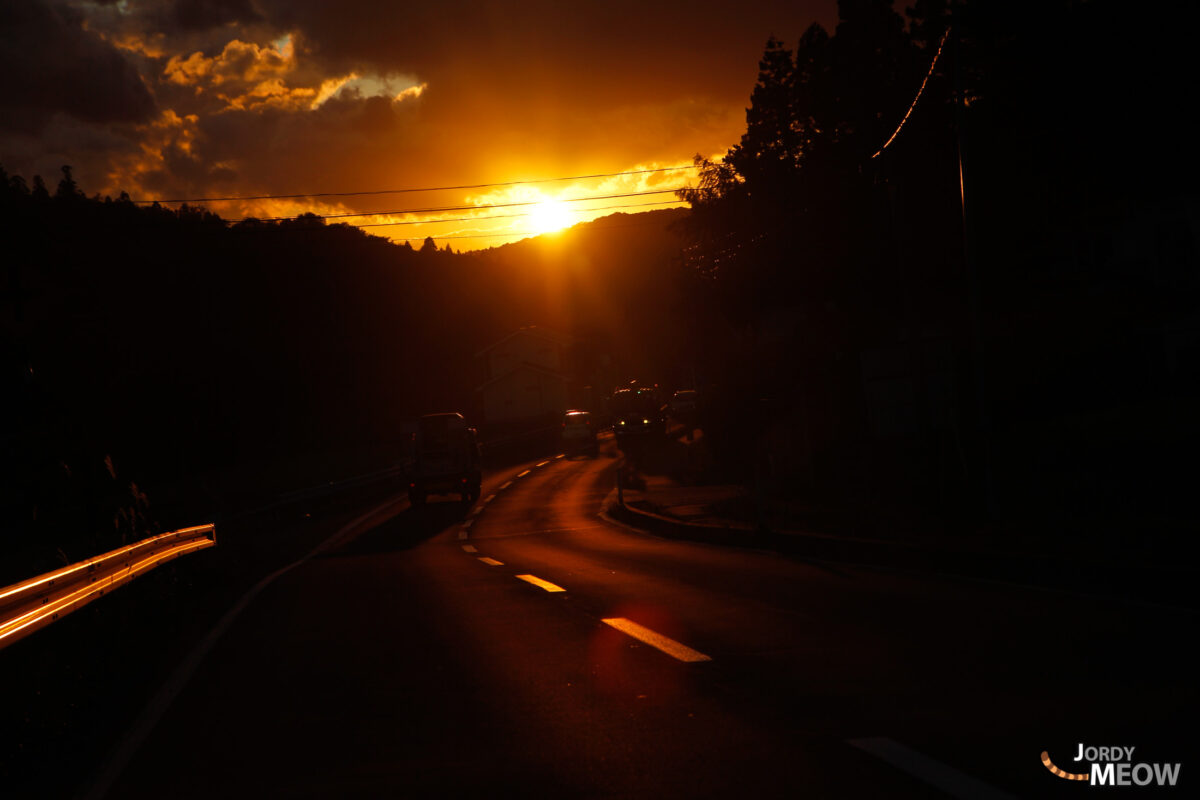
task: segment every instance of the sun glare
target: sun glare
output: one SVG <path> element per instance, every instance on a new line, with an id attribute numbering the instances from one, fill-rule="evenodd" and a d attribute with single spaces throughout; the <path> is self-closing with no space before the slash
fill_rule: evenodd
<path id="1" fill-rule="evenodd" d="M 571 224 L 571 213 L 566 203 L 554 200 L 546 200 L 538 203 L 532 207 L 530 220 L 532 229 L 539 234 L 548 233 L 560 230 Z"/>

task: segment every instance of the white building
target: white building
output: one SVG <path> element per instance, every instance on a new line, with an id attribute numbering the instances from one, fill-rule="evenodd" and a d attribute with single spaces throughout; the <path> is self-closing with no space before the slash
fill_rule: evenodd
<path id="1" fill-rule="evenodd" d="M 515 421 L 551 414 L 561 413 L 567 408 L 569 379 L 564 371 L 567 338 L 551 331 L 531 326 L 522 328 L 477 353 L 475 357 L 486 359 L 486 381 L 478 387 L 484 419 L 491 423 Z"/>

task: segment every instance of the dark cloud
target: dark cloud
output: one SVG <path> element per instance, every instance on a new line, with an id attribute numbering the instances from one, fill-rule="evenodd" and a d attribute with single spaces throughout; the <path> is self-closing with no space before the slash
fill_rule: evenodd
<path id="1" fill-rule="evenodd" d="M 764 0 L 752 4 L 715 0 L 610 0 L 601 4 L 541 0 L 518 3 L 495 0 L 453 0 L 415 4 L 347 0 L 334 4 L 313 0 L 259 0 L 265 14 L 274 24 L 295 34 L 298 57 L 329 72 L 356 70 L 409 75 L 429 86 L 418 121 L 425 150 L 414 169 L 470 170 L 490 177 L 498 165 L 522 155 L 531 162 L 526 171 L 569 172 L 643 160 L 685 160 L 698 150 L 710 155 L 734 143 L 765 41 L 771 34 L 794 40 L 815 20 L 831 25 L 837 18 L 833 0 Z"/>
<path id="2" fill-rule="evenodd" d="M 201 31 L 224 26 L 253 23 L 261 21 L 262 17 L 255 9 L 249 0 L 176 0 L 161 10 L 159 18 L 166 28 L 184 31 Z"/>
<path id="3" fill-rule="evenodd" d="M 212 163 L 239 164 L 239 177 L 250 185 L 275 187 L 279 193 L 314 191 L 313 187 L 335 187 L 340 185 L 379 186 L 390 176 L 391 185 L 413 179 L 414 163 L 432 156 L 429 140 L 416 108 L 406 103 L 393 103 L 382 97 L 363 98 L 349 94 L 333 98 L 312 112 L 296 113 L 282 108 L 262 111 L 233 111 L 202 118 L 194 151 L 198 157 Z"/>
<path id="4" fill-rule="evenodd" d="M 559 0 L 533 0 L 517 3 L 494 0 L 445 0 L 435 3 L 389 3 L 376 0 L 344 0 L 335 4 L 318 0 L 259 0 L 268 19 L 283 28 L 299 32 L 309 53 L 336 68 L 393 70 L 427 77 L 472 78 L 498 83 L 518 77 L 523 84 L 556 94 L 581 91 L 608 96 L 629 89 L 623 82 L 636 79 L 639 91 L 674 90 L 687 83 L 746 90 L 741 75 L 752 73 L 768 35 L 795 40 L 814 19 L 829 25 L 836 20 L 833 0 L 762 0 L 753 4 L 713 0 L 650 2 L 643 0 L 612 0 L 602 3 L 572 3 Z"/>
<path id="5" fill-rule="evenodd" d="M 91 123 L 138 122 L 149 119 L 155 112 L 155 102 L 134 65 L 119 51 L 96 34 L 84 28 L 82 15 L 70 7 L 39 0 L 0 3 L 0 94 L 4 104 L 0 127 L 28 132 L 40 131 L 55 113 L 63 113 Z"/>

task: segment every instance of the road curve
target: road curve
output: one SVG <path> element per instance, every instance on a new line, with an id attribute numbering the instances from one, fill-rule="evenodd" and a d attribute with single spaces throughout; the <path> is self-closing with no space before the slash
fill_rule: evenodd
<path id="1" fill-rule="evenodd" d="M 820 797 L 1035 796 L 1058 789 L 1038 755 L 1053 748 L 1115 732 L 1153 749 L 1195 709 L 1195 661 L 1175 634 L 1193 619 L 1184 613 L 1014 587 L 801 561 L 770 554 L 658 539 L 607 523 L 597 515 L 612 486 L 612 458 L 558 459 L 489 480 L 475 509 L 436 497 L 425 510 L 408 510 L 278 577 L 231 625 L 109 790 L 110 797 L 313 796 L 471 796 L 516 793 L 571 797 L 701 797 L 810 795 Z M 1073 697 L 1105 697 L 1105 704 L 1063 703 Z"/>

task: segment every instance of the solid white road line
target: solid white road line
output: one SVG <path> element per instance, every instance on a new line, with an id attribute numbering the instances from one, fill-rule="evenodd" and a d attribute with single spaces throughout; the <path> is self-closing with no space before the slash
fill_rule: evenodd
<path id="1" fill-rule="evenodd" d="M 504 564 L 497 560 L 487 557 L 478 557 L 480 561 L 490 566 L 501 566 Z"/>
<path id="2" fill-rule="evenodd" d="M 471 545 L 463 545 L 462 548 L 465 552 L 472 553 L 478 553 L 477 549 Z"/>
<path id="3" fill-rule="evenodd" d="M 625 618 L 603 618 L 603 622 L 681 661 L 688 662 L 697 662 L 712 661 L 710 657 L 684 645 L 679 642 L 629 620 Z"/>
<path id="4" fill-rule="evenodd" d="M 567 590 L 557 585 L 539 578 L 530 574 L 524 574 L 522 575 L 516 575 L 517 578 L 543 589 L 548 592 L 563 592 Z"/>
<path id="5" fill-rule="evenodd" d="M 897 768 L 934 786 L 952 797 L 988 800 L 1015 800 L 1013 796 L 958 770 L 888 738 L 872 737 L 846 740 L 848 744 L 873 755 Z"/>

